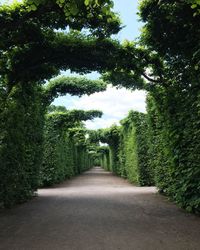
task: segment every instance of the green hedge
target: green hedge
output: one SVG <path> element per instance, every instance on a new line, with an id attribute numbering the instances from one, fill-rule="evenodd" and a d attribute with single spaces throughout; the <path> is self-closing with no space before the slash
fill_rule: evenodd
<path id="1" fill-rule="evenodd" d="M 58 126 L 54 118 L 57 118 L 57 116 L 53 117 L 53 116 L 47 117 L 45 125 L 44 140 L 44 147 L 43 162 L 42 167 L 40 173 L 40 186 L 49 186 L 54 184 L 59 183 L 75 175 L 79 174 L 93 166 L 93 158 L 88 149 L 86 138 L 85 140 L 86 130 L 83 128 L 67 128 L 67 124 L 63 126 Z M 61 112 L 59 115 L 63 115 Z"/>
<path id="2" fill-rule="evenodd" d="M 151 73 L 149 76 L 153 76 L 153 79 L 146 83 L 145 89 L 151 93 L 148 99 L 149 141 L 150 139 L 150 163 L 155 169 L 155 176 L 156 184 L 161 192 L 162 192 L 188 211 L 199 213 L 200 209 L 200 125 L 200 80 L 200 51 L 199 42 L 200 30 L 199 25 L 200 17 L 197 12 L 197 6 L 191 6 L 191 1 L 182 1 L 168 0 L 166 1 L 144 0 L 140 2 L 139 14 L 141 19 L 144 23 L 144 27 L 141 36 L 140 42 L 149 52 L 149 54 L 153 54 L 158 60 L 152 64 Z"/>
<path id="3" fill-rule="evenodd" d="M 105 146 L 101 146 L 98 151 L 99 151 L 100 164 L 105 170 L 110 171 L 111 171 L 110 164 L 110 158 L 109 151 L 109 147 Z"/>
<path id="4" fill-rule="evenodd" d="M 131 111 L 128 116 L 128 117 L 121 121 L 121 127 L 113 126 L 109 129 L 104 130 L 100 130 L 100 138 L 103 142 L 107 142 L 109 146 L 109 161 L 107 155 L 108 153 L 104 153 L 102 157 L 102 165 L 103 167 L 112 171 L 118 175 L 128 179 L 130 182 L 139 184 L 142 186 L 148 186 L 154 184 L 154 171 L 149 162 L 148 132 L 148 128 L 146 115 L 142 113 Z"/>
<path id="5" fill-rule="evenodd" d="M 43 164 L 40 173 L 40 185 L 42 186 L 46 186 L 61 182 L 67 178 L 69 178 L 74 175 L 74 161 L 73 156 L 74 152 L 71 143 L 69 143 L 69 136 L 67 136 L 66 132 L 60 131 L 59 129 L 55 129 L 52 125 L 52 128 L 50 122 L 46 122 L 44 140 L 44 141 Z"/>
<path id="6" fill-rule="evenodd" d="M 0 3 L 0 19 L 1 39 L 0 48 L 1 52 L 0 61 L 0 206 L 5 206 L 9 207 L 17 203 L 20 203 L 30 198 L 34 193 L 38 186 L 39 171 L 42 160 L 42 154 L 43 126 L 45 109 L 52 102 L 55 97 L 69 93 L 73 95 L 91 94 L 105 89 L 105 85 L 100 81 L 91 81 L 86 79 L 70 78 L 63 77 L 57 80 L 53 80 L 45 91 L 46 81 L 58 75 L 61 70 L 71 70 L 78 73 L 87 73 L 93 71 L 99 71 L 108 68 L 113 59 L 108 52 L 112 46 L 113 50 L 119 47 L 118 43 L 107 40 L 109 39 L 99 41 L 98 35 L 107 37 L 118 32 L 120 28 L 119 18 L 111 11 L 112 4 L 107 4 L 107 12 L 101 11 L 101 5 L 92 6 L 94 13 L 91 18 L 88 18 L 89 11 L 83 0 L 77 11 L 78 11 L 74 16 L 74 11 L 67 8 L 64 1 L 60 9 L 57 2 L 53 0 L 53 5 L 43 5 L 41 1 L 23 1 L 23 3 L 9 5 Z M 72 29 L 81 30 L 89 27 L 92 36 L 87 36 Z M 73 16 L 73 22 L 70 18 L 65 18 L 65 14 Z M 64 30 L 70 26 L 70 30 L 67 34 Z M 107 62 L 110 57 L 111 62 Z"/>
<path id="7" fill-rule="evenodd" d="M 185 91 L 178 94 L 175 92 L 168 93 L 163 93 L 162 103 L 156 96 L 148 96 L 148 114 L 150 127 L 151 149 L 151 164 L 155 169 L 155 174 L 156 184 L 161 192 L 163 192 L 177 203 L 188 211 L 200 213 L 200 169 L 199 165 L 200 159 L 200 132 L 199 128 L 200 122 L 199 116 L 200 112 L 200 108 L 199 103 L 200 99 L 200 95 L 198 91 L 193 91 L 193 93 Z"/>
<path id="8" fill-rule="evenodd" d="M 75 141 L 73 137 L 66 132 L 59 136 L 59 130 L 57 136 L 54 136 L 56 131 L 50 135 L 45 136 L 45 142 L 46 150 L 44 150 L 44 154 L 43 163 L 41 170 L 40 176 L 41 182 L 40 186 L 49 186 L 63 181 L 70 178 L 75 175 L 79 174 L 93 166 L 93 159 L 90 155 L 85 145 L 81 145 L 77 146 Z"/>
<path id="9" fill-rule="evenodd" d="M 99 137 L 98 139 L 102 142 L 105 143 L 109 144 L 108 151 L 106 150 L 102 151 L 103 154 L 105 154 L 104 161 L 104 167 L 109 170 L 117 174 L 119 174 L 119 155 L 120 137 L 120 129 L 118 126 L 114 125 L 110 128 L 106 129 L 101 129 L 98 131 Z"/>
<path id="10" fill-rule="evenodd" d="M 130 111 L 128 117 L 121 121 L 121 127 L 122 125 L 121 134 L 121 145 L 122 143 L 121 152 L 122 150 L 121 156 L 121 160 L 120 164 L 123 168 L 122 177 L 124 173 L 126 173 L 128 180 L 133 183 L 137 183 L 142 186 L 150 186 L 154 184 L 154 171 L 151 167 L 149 163 L 149 156 L 148 133 L 148 127 L 146 115 L 142 113 L 134 111 Z"/>
<path id="11" fill-rule="evenodd" d="M 23 202 L 32 197 L 38 186 L 38 182 L 39 170 L 41 162 L 43 117 L 41 115 L 41 109 L 39 97 L 37 93 L 39 88 L 37 87 L 29 85 L 23 86 L 19 84 L 14 87 L 8 96 L 1 96 L 1 106 L 0 135 L 0 160 L 1 164 L 0 171 L 0 203 L 2 206 L 9 207 L 14 204 Z"/>

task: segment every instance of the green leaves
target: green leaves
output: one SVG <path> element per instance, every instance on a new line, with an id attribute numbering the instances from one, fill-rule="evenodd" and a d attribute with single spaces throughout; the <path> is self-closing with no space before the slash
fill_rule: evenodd
<path id="1" fill-rule="evenodd" d="M 36 11 L 37 10 L 37 6 L 33 4 L 29 6 L 28 9 L 30 11 Z"/>
<path id="2" fill-rule="evenodd" d="M 131 182 L 140 184 L 142 186 L 149 186 L 154 184 L 154 171 L 151 167 L 149 161 L 149 156 L 148 152 L 149 148 L 148 141 L 148 127 L 146 118 L 145 114 L 133 111 L 130 111 L 128 117 L 127 117 L 121 121 L 121 127 L 119 127 L 114 125 L 108 129 L 101 129 L 97 132 L 98 134 L 97 139 L 104 143 L 108 143 L 109 147 L 109 152 L 102 150 L 102 166 L 109 170 L 110 170 L 119 175 L 126 178 Z"/>
<path id="3" fill-rule="evenodd" d="M 59 112 L 54 112 L 47 114 L 46 119 L 51 120 L 53 125 L 55 128 L 66 129 L 72 127 L 82 121 L 91 120 L 97 117 L 99 118 L 102 116 L 102 112 L 97 110 L 86 111 L 80 110 L 69 110 L 71 111 Z"/>
<path id="4" fill-rule="evenodd" d="M 91 4 L 91 0 L 85 0 L 84 3 L 86 6 L 90 5 Z"/>
<path id="5" fill-rule="evenodd" d="M 46 0 L 26 0 L 24 1 L 26 4 L 26 8 L 28 12 L 35 11 L 36 11 L 39 5 L 45 4 Z"/>
<path id="6" fill-rule="evenodd" d="M 44 134 L 45 138 L 44 143 L 44 157 L 42 167 L 40 174 L 40 186 L 47 186 L 55 184 L 60 182 L 91 167 L 93 163 L 93 155 L 87 142 L 86 135 L 87 131 L 84 127 L 82 121 L 88 120 L 97 117 L 101 117 L 102 112 L 93 110 L 89 111 L 75 110 L 68 111 L 63 107 L 58 107 L 54 106 L 49 109 L 51 112 L 46 115 L 46 118 Z"/>
<path id="7" fill-rule="evenodd" d="M 150 163 L 155 169 L 156 184 L 160 190 L 177 202 L 180 205 L 190 211 L 198 213 L 200 206 L 200 202 L 195 203 L 197 199 L 200 180 L 199 163 L 200 138 L 199 129 L 199 109 L 198 105 L 199 87 L 198 89 L 199 81 L 199 37 L 200 31 L 199 27 L 200 17 L 198 14 L 199 8 L 199 0 L 190 0 L 177 3 L 177 1 L 160 1 L 159 4 L 155 1 L 151 0 L 147 1 L 141 1 L 140 12 L 140 16 L 145 23 L 141 39 L 141 43 L 151 51 L 155 51 L 163 67 L 158 71 L 154 67 L 153 76 L 161 76 L 158 82 L 153 87 L 149 88 L 151 95 L 148 101 L 148 113 L 150 137 L 151 145 L 150 150 L 151 156 Z"/>
<path id="8" fill-rule="evenodd" d="M 41 87 L 47 80 L 58 75 L 60 71 L 69 69 L 73 72 L 86 73 L 93 71 L 102 71 L 110 67 L 115 61 L 111 58 L 112 50 L 116 49 L 117 43 L 108 39 L 98 39 L 98 37 L 104 38 L 120 31 L 120 20 L 113 12 L 110 0 L 90 1 L 86 7 L 84 0 L 24 0 L 23 2 L 9 6 L 5 5 L 0 5 L 0 48 L 1 52 L 0 61 L 0 78 L 1 82 L 0 105 L 1 112 L 0 127 L 0 139 L 4 143 L 0 147 L 0 159 L 1 163 L 0 180 L 0 204 L 4 203 L 6 207 L 30 199 L 38 186 L 38 172 L 41 164 L 44 114 L 46 108 L 56 96 L 68 93 L 76 95 L 89 94 L 106 89 L 103 81 L 90 81 L 86 79 L 61 79 L 56 82 L 50 83 L 46 89 Z M 45 154 L 49 160 L 46 178 L 47 182 L 58 181 L 67 176 L 81 172 L 85 167 L 89 167 L 92 163 L 84 144 L 79 145 L 85 149 L 77 148 L 76 142 L 71 146 L 75 155 L 80 155 L 69 161 L 72 167 L 74 161 L 74 168 L 65 175 L 65 160 L 70 158 L 70 149 L 66 147 L 71 141 L 62 135 L 66 133 L 66 127 L 81 126 L 81 120 L 91 119 L 103 115 L 98 110 L 86 113 L 73 111 L 69 114 L 49 114 L 49 122 L 52 126 L 51 140 L 55 142 L 56 148 L 48 139 Z M 88 31 L 88 36 L 83 35 L 79 32 L 70 32 L 66 35 L 66 29 L 82 31 L 85 27 Z M 101 12 L 101 6 L 107 6 L 107 12 Z M 56 168 L 55 158 L 59 161 L 60 170 Z M 58 178 L 56 180 L 52 178 L 54 169 Z M 58 123 L 62 127 L 60 133 Z M 69 158 L 63 155 L 67 152 Z M 65 146 L 62 148 L 62 141 Z"/>
<path id="9" fill-rule="evenodd" d="M 200 171 L 198 163 L 199 159 L 199 142 L 200 134 L 198 129 L 199 125 L 198 112 L 199 108 L 197 99 L 199 94 L 193 91 L 178 92 L 177 91 L 170 94 L 165 92 L 161 94 L 165 96 L 165 102 L 162 97 L 156 98 L 155 93 L 153 98 L 148 98 L 148 115 L 150 128 L 151 152 L 152 158 L 151 163 L 155 168 L 156 180 L 156 184 L 160 190 L 173 199 L 178 204 L 190 212 L 199 213 L 200 204 L 197 200 L 199 190 Z M 187 108 L 190 104 L 192 107 L 192 113 L 188 112 Z M 170 110 L 173 110 L 173 117 L 170 113 Z"/>
<path id="10" fill-rule="evenodd" d="M 197 4 L 192 4 L 191 7 L 193 9 L 195 9 L 197 6 Z"/>
<path id="11" fill-rule="evenodd" d="M 48 106 L 56 97 L 65 95 L 67 94 L 81 96 L 86 94 L 88 95 L 92 94 L 96 92 L 104 91 L 106 89 L 106 85 L 103 81 L 97 80 L 91 80 L 84 77 L 67 77 L 61 76 L 61 77 L 54 78 L 56 79 L 50 81 L 48 85 L 44 88 L 44 92 L 43 97 L 44 95 L 44 101 Z"/>

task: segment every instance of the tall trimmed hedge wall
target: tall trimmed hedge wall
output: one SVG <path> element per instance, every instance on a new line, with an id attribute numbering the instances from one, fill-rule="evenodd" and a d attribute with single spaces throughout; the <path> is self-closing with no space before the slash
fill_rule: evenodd
<path id="1" fill-rule="evenodd" d="M 147 118 L 146 114 L 131 111 L 126 119 L 121 121 L 122 127 L 122 140 L 124 145 L 125 146 L 121 147 L 122 153 L 122 157 L 124 157 L 124 167 L 126 170 L 128 179 L 132 182 L 138 182 L 142 186 L 149 186 L 154 184 L 154 172 L 153 168 L 149 165 L 149 157 L 148 134 L 148 129 Z"/>
<path id="2" fill-rule="evenodd" d="M 100 164 L 105 170 L 110 171 L 112 170 L 110 166 L 110 160 L 109 147 L 104 147 L 106 146 L 100 148 Z"/>
<path id="3" fill-rule="evenodd" d="M 69 139 L 66 133 L 66 132 L 61 131 L 58 129 L 54 129 L 48 121 L 45 127 L 44 143 L 44 147 L 43 160 L 42 167 L 40 173 L 40 185 L 45 186 L 51 185 L 55 183 L 58 183 L 67 178 L 70 178 L 73 174 L 74 176 L 74 163 L 72 155 L 74 154 L 71 143 L 69 145 Z"/>
<path id="4" fill-rule="evenodd" d="M 107 152 L 102 154 L 101 159 L 102 166 L 106 169 L 112 171 L 118 175 L 128 179 L 131 183 L 137 183 L 142 186 L 148 186 L 154 184 L 154 173 L 153 169 L 149 163 L 148 144 L 147 118 L 145 114 L 137 112 L 131 111 L 128 116 L 128 117 L 121 121 L 121 127 L 112 126 L 109 130 L 101 132 L 101 133 L 105 139 L 103 141 L 108 143 L 109 147 L 109 158 Z"/>
<path id="5" fill-rule="evenodd" d="M 45 136 L 45 146 L 43 162 L 41 170 L 41 176 L 40 174 L 41 181 L 40 186 L 47 186 L 62 182 L 63 181 L 70 178 L 75 175 L 79 174 L 93 166 L 93 160 L 90 155 L 87 149 L 87 145 L 76 145 L 76 142 L 72 135 L 67 132 L 60 134 L 60 131 L 54 131 L 50 133 L 48 132 Z"/>
<path id="6" fill-rule="evenodd" d="M 3 95 L 3 86 L 0 85 L 0 90 L 1 94 L 0 101 L 0 111 L 1 115 L 0 124 L 0 206 L 10 207 L 15 204 L 23 202 L 32 197 L 33 194 L 38 186 L 39 171 L 42 159 L 42 141 L 43 115 L 42 108 L 40 104 L 40 96 L 37 94 L 40 89 L 39 87 L 31 85 L 22 86 L 22 84 L 17 84 L 12 90 L 9 95 Z"/>
<path id="7" fill-rule="evenodd" d="M 182 91 L 181 88 L 178 95 L 178 87 L 176 92 L 162 89 L 159 93 L 149 94 L 147 100 L 147 114 L 140 113 L 131 111 L 126 119 L 121 121 L 121 126 L 117 127 L 115 126 L 100 133 L 107 139 L 108 147 L 107 151 L 104 150 L 101 155 L 101 165 L 106 169 L 112 171 L 120 176 L 127 178 L 130 182 L 140 184 L 141 186 L 156 185 L 160 192 L 168 196 L 180 206 L 191 212 L 200 213 L 200 169 L 199 165 L 200 159 L 200 131 L 199 129 L 200 121 L 199 117 L 200 113 L 200 92 L 195 89 Z M 113 135 L 113 130 L 118 131 L 114 138 Z"/>
<path id="8" fill-rule="evenodd" d="M 59 183 L 66 179 L 68 179 L 73 176 L 79 174 L 93 166 L 94 158 L 89 149 L 89 146 L 85 137 L 87 131 L 83 128 L 79 126 L 83 125 L 81 123 L 75 124 L 78 127 L 70 128 L 64 122 L 63 127 L 55 118 L 59 117 L 62 113 L 58 113 L 58 116 L 50 116 L 46 118 L 44 137 L 44 146 L 43 161 L 40 173 L 40 186 L 49 186 L 54 184 Z M 73 126 L 73 124 L 70 125 Z"/>
<path id="9" fill-rule="evenodd" d="M 150 148 L 151 159 L 150 164 L 155 170 L 155 176 L 156 184 L 160 191 L 168 196 L 187 211 L 199 213 L 200 211 L 200 169 L 199 165 L 200 161 L 200 131 L 199 129 L 200 121 L 199 117 L 200 113 L 200 107 L 199 103 L 200 99 L 200 95 L 199 91 L 184 90 L 186 91 L 180 91 L 179 94 L 172 92 L 164 92 L 162 100 L 156 95 L 148 97 L 148 109 Z"/>
<path id="10" fill-rule="evenodd" d="M 154 76 L 144 88 L 150 92 L 148 99 L 149 134 L 150 142 L 151 164 L 155 169 L 155 176 L 156 184 L 161 192 L 165 194 L 186 210 L 198 213 L 200 212 L 200 107 L 200 45 L 199 41 L 200 33 L 200 16 L 197 10 L 199 6 L 194 4 L 191 9 L 192 1 L 182 1 L 168 0 L 166 1 L 144 0 L 140 2 L 139 11 L 140 18 L 144 22 L 143 33 L 142 31 L 140 42 L 149 52 L 149 54 L 153 53 L 162 64 L 155 63 L 149 76 Z"/>

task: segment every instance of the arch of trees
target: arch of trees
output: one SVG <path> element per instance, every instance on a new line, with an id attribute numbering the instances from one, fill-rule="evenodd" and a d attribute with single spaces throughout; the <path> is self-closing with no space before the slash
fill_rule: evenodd
<path id="1" fill-rule="evenodd" d="M 121 28 L 120 18 L 112 11 L 113 4 L 112 0 L 24 0 L 24 2 L 0 6 L 0 160 L 1 164 L 0 175 L 0 205 L 9 206 L 24 201 L 31 197 L 39 185 L 50 185 L 80 172 L 91 165 L 93 160 L 99 155 L 104 166 L 134 182 L 144 185 L 156 184 L 160 190 L 189 211 L 199 212 L 200 206 L 200 132 L 199 128 L 200 120 L 200 90 L 199 86 L 200 72 L 200 14 L 200 5 L 198 0 L 172 1 L 144 0 L 140 1 L 139 14 L 144 26 L 139 41 L 121 43 L 110 38 L 111 34 L 116 34 Z M 86 140 L 87 131 L 81 121 L 100 116 L 100 112 L 69 111 L 49 106 L 55 98 L 66 93 L 76 95 L 91 94 L 105 89 L 105 82 L 131 89 L 143 89 L 148 91 L 147 106 L 147 115 L 131 112 L 121 123 L 120 129 L 115 126 L 107 130 L 90 133 L 91 138 Z M 61 71 L 67 69 L 82 74 L 97 71 L 101 73 L 103 81 L 93 81 L 82 78 L 63 77 L 55 78 Z M 98 147 L 97 142 L 92 142 L 92 136 L 107 143 L 110 147 Z M 71 157 L 70 168 L 64 163 Z M 82 155 L 79 159 L 76 154 Z"/>

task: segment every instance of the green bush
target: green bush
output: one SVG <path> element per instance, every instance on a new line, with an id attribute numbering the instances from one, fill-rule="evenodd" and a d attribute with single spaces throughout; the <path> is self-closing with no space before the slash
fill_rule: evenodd
<path id="1" fill-rule="evenodd" d="M 89 94 L 105 89 L 101 81 L 95 81 L 95 84 L 83 78 L 79 79 L 62 78 L 51 81 L 50 85 L 45 88 L 46 81 L 58 75 L 61 70 L 66 70 L 70 69 L 79 73 L 87 73 L 93 71 L 99 71 L 111 66 L 107 59 L 113 60 L 109 52 L 112 46 L 113 50 L 118 47 L 118 43 L 107 39 L 98 40 L 97 36 L 108 37 L 113 33 L 117 33 L 120 29 L 120 23 L 119 19 L 112 10 L 112 3 L 103 1 L 107 9 L 106 14 L 98 4 L 94 6 L 89 3 L 85 4 L 83 0 L 78 7 L 73 4 L 67 7 L 66 3 L 62 1 L 53 1 L 45 6 L 44 1 L 32 0 L 34 1 L 25 1 L 8 5 L 0 3 L 0 49 L 1 53 L 0 60 L 0 173 L 0 205 L 9 206 L 22 202 L 30 198 L 34 193 L 38 186 L 38 180 L 40 167 L 42 160 L 43 127 L 45 111 L 47 107 L 55 97 L 69 93 L 73 95 Z M 81 30 L 88 27 L 89 36 L 84 35 Z M 88 15 L 92 10 L 94 15 L 90 18 Z M 70 27 L 70 31 L 66 34 L 66 27 Z M 90 34 L 94 34 L 93 38 Z"/>
<path id="2" fill-rule="evenodd" d="M 130 111 L 128 117 L 121 121 L 122 129 L 122 134 L 121 138 L 123 149 L 124 161 L 121 161 L 121 166 L 123 163 L 126 170 L 127 177 L 130 182 L 138 183 L 142 186 L 148 186 L 154 184 L 154 171 L 151 167 L 149 163 L 149 156 L 148 133 L 148 126 L 147 122 L 146 115 L 142 113 L 134 111 Z"/>
<path id="3" fill-rule="evenodd" d="M 200 141 L 199 122 L 199 96 L 198 92 L 193 92 L 193 94 L 185 92 L 175 96 L 171 93 L 170 95 L 166 94 L 162 102 L 158 101 L 156 97 L 148 96 L 148 114 L 150 127 L 151 155 L 151 164 L 155 169 L 155 176 L 156 184 L 160 191 L 172 198 L 175 202 L 189 211 L 199 212 L 200 204 L 200 170 L 199 166 L 200 158 L 199 152 L 200 148 L 199 139 Z M 187 107 L 192 106 L 192 112 L 187 111 Z"/>
<path id="4" fill-rule="evenodd" d="M 100 148 L 99 146 L 98 153 L 99 151 L 100 164 L 105 170 L 110 171 L 111 171 L 110 164 L 110 158 L 109 151 L 109 147 L 105 146 L 101 146 Z"/>
<path id="5" fill-rule="evenodd" d="M 43 163 L 40 172 L 40 186 L 47 186 L 62 182 L 64 180 L 74 175 L 79 174 L 91 167 L 93 164 L 93 155 L 90 153 L 86 138 L 86 130 L 81 122 L 83 120 L 91 119 L 97 116 L 97 117 L 101 116 L 101 112 L 97 111 L 85 111 L 77 110 L 67 111 L 60 107 L 52 109 L 52 107 L 48 110 L 56 112 L 50 112 L 46 117 L 44 132 L 44 144 Z M 60 112 L 55 110 L 63 110 Z"/>
<path id="6" fill-rule="evenodd" d="M 39 168 L 40 168 L 42 147 L 42 134 L 43 120 L 41 116 L 41 107 L 37 93 L 38 89 L 34 86 L 22 86 L 19 84 L 13 88 L 9 96 L 2 100 L 1 111 L 1 120 L 0 124 L 1 130 L 0 135 L 1 139 L 0 148 L 0 160 L 1 164 L 0 177 L 0 202 L 3 202 L 4 206 L 9 207 L 16 203 L 20 203 L 32 197 L 38 186 Z"/>
<path id="7" fill-rule="evenodd" d="M 147 122 L 146 115 L 138 112 L 131 111 L 128 116 L 128 117 L 121 121 L 121 127 L 113 126 L 110 129 L 100 130 L 100 141 L 108 143 L 109 147 L 109 162 L 107 159 L 108 152 L 105 152 L 102 157 L 102 166 L 107 169 L 127 179 L 131 182 L 140 184 L 142 186 L 148 186 L 154 184 L 154 171 L 149 162 L 149 156 L 148 133 L 148 126 Z"/>
<path id="8" fill-rule="evenodd" d="M 121 142 L 123 146 L 123 147 L 120 148 L 124 151 L 121 153 L 120 162 L 120 174 L 122 177 L 126 177 L 131 183 L 137 183 L 139 182 L 138 169 L 138 156 L 137 152 L 136 133 L 136 128 L 134 127 L 130 127 L 126 128 L 123 126 L 122 134 L 121 138 Z"/>

